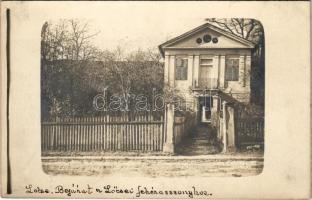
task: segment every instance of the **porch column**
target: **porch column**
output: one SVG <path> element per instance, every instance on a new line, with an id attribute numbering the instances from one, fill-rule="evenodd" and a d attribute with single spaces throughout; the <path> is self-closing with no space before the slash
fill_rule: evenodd
<path id="1" fill-rule="evenodd" d="M 246 84 L 245 85 L 246 75 L 245 61 L 245 57 L 244 55 L 240 55 L 239 60 L 239 82 L 244 88 Z"/>
<path id="2" fill-rule="evenodd" d="M 245 69 L 246 73 L 245 78 L 245 86 L 250 87 L 251 70 L 251 56 L 249 55 L 247 55 L 245 61 Z"/>
<path id="3" fill-rule="evenodd" d="M 193 82 L 195 87 L 197 87 L 200 85 L 198 84 L 199 78 L 199 55 L 195 55 L 194 58 L 194 77 Z"/>
<path id="4" fill-rule="evenodd" d="M 166 105 L 166 110 L 165 123 L 165 127 L 166 139 L 163 148 L 163 152 L 170 153 L 174 153 L 174 104 L 170 103 Z"/>
<path id="5" fill-rule="evenodd" d="M 175 56 L 173 55 L 171 55 L 169 59 L 169 67 L 168 65 L 169 69 L 169 86 L 174 87 L 175 85 L 174 86 L 175 82 Z"/>
<path id="6" fill-rule="evenodd" d="M 193 87 L 194 86 L 193 79 L 193 55 L 189 55 L 188 58 L 188 74 L 187 78 L 188 82 L 188 85 Z"/>
<path id="7" fill-rule="evenodd" d="M 217 127 L 218 125 L 218 120 L 219 116 L 218 118 L 219 112 L 218 113 L 219 109 L 218 111 L 219 103 L 219 96 L 215 95 L 213 96 L 212 97 L 213 105 L 211 109 L 211 123 L 213 127 Z"/>
<path id="8" fill-rule="evenodd" d="M 246 55 L 245 64 L 245 89 L 246 93 L 245 100 L 243 101 L 248 102 L 250 102 L 251 95 L 250 91 L 251 91 L 250 85 L 251 77 L 251 57 L 250 55 Z"/>
<path id="9" fill-rule="evenodd" d="M 213 82 L 212 87 L 213 89 L 217 88 L 218 84 L 219 66 L 219 56 L 217 55 L 216 54 L 213 58 Z"/>
<path id="10" fill-rule="evenodd" d="M 164 80 L 165 84 L 169 84 L 169 60 L 170 56 L 169 55 L 165 55 L 165 61 L 164 76 Z"/>
<path id="11" fill-rule="evenodd" d="M 222 138 L 223 148 L 222 152 L 224 153 L 227 152 L 227 125 L 226 123 L 227 119 L 226 121 L 227 117 L 227 109 L 226 111 L 227 105 L 226 107 L 227 102 L 225 101 L 224 100 L 222 104 L 223 110 L 223 119 L 222 117 L 223 122 L 223 126 L 222 131 L 223 129 Z"/>
<path id="12" fill-rule="evenodd" d="M 224 88 L 225 86 L 225 55 L 221 55 L 220 58 L 220 76 L 219 78 L 220 88 Z"/>
<path id="13" fill-rule="evenodd" d="M 199 121 L 201 121 L 199 119 L 200 115 L 199 117 L 200 109 L 198 97 L 194 97 L 194 102 L 195 116 L 195 125 L 197 126 Z"/>

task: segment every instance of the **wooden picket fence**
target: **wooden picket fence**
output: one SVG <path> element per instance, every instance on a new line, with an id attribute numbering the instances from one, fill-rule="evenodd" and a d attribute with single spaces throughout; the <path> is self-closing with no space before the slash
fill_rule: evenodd
<path id="1" fill-rule="evenodd" d="M 100 151 L 162 151 L 164 140 L 164 123 L 163 116 L 155 117 L 151 114 L 147 115 L 140 115 L 129 118 L 127 115 L 123 116 L 112 116 L 108 115 L 104 116 L 61 118 L 47 121 L 41 123 L 41 144 L 42 152 L 51 152 L 55 151 L 60 152 Z"/>
<path id="2" fill-rule="evenodd" d="M 262 118 L 241 118 L 236 121 L 235 127 L 236 125 L 236 143 L 239 147 L 241 145 L 256 144 L 262 144 L 264 141 L 264 119 Z"/>

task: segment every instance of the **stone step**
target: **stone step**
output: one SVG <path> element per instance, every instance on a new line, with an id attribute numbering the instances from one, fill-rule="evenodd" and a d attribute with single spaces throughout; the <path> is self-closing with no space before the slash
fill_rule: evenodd
<path id="1" fill-rule="evenodd" d="M 209 129 L 208 125 L 198 126 L 197 128 L 191 136 L 190 134 L 190 138 L 186 139 L 182 145 L 181 143 L 181 146 L 177 148 L 177 152 L 179 152 L 183 155 L 206 155 L 218 153 L 219 150 L 217 148 L 214 144 L 214 139 L 209 132 L 210 129 Z"/>
<path id="2" fill-rule="evenodd" d="M 211 143 L 207 142 L 194 142 L 192 143 L 191 144 L 191 145 L 202 146 L 207 146 Z"/>
<path id="3" fill-rule="evenodd" d="M 193 138 L 188 141 L 208 141 L 211 139 L 209 138 Z"/>
<path id="4" fill-rule="evenodd" d="M 192 141 L 198 141 L 205 140 L 207 141 L 211 138 L 206 137 L 208 138 L 201 137 L 199 138 L 191 138 Z"/>

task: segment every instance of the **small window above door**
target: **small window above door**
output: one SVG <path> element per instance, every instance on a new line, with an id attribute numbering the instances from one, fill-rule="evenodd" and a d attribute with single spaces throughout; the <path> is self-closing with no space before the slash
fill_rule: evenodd
<path id="1" fill-rule="evenodd" d="M 200 65 L 203 66 L 208 66 L 212 67 L 213 65 L 213 55 L 201 55 L 200 58 Z"/>
<path id="2" fill-rule="evenodd" d="M 212 66 L 213 62 L 213 59 L 211 58 L 202 58 L 200 61 L 200 65 L 207 65 Z"/>

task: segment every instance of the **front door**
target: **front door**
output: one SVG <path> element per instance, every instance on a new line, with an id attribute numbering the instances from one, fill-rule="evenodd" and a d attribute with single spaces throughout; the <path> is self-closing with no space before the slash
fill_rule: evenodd
<path id="1" fill-rule="evenodd" d="M 209 97 L 200 97 L 200 111 L 201 115 L 199 116 L 201 116 L 200 121 L 203 122 L 211 122 L 211 111 L 213 106 L 213 102 L 211 96 L 207 96 Z"/>

